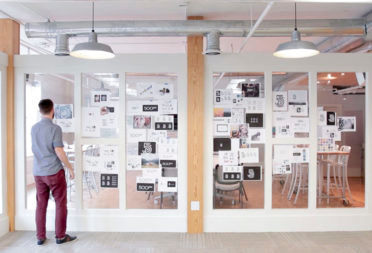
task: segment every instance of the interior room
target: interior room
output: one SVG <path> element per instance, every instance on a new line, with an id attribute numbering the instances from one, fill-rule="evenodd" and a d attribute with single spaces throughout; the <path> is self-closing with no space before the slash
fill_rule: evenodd
<path id="1" fill-rule="evenodd" d="M 372 235 L 372 114 L 372 0 L 186 0 L 109 0 L 11 0 L 0 2 L 0 252 L 318 252 L 370 252 Z"/>

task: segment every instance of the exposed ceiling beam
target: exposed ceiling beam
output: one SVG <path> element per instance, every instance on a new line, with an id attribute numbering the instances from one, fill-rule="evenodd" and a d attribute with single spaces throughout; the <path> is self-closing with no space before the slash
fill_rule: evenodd
<path id="1" fill-rule="evenodd" d="M 279 3 L 293 3 L 295 2 L 300 3 L 357 3 L 372 3 L 372 0 L 277 0 L 274 2 Z M 79 2 L 88 2 L 92 0 L 12 0 L 12 2 L 31 3 L 54 2 L 74 3 Z M 232 3 L 265 3 L 272 2 L 269 0 L 204 0 L 205 2 L 222 3 L 227 3 L 231 4 Z M 128 3 L 138 1 L 136 0 L 115 0 L 117 1 L 109 0 L 94 0 L 97 2 L 124 2 Z M 142 2 L 146 3 L 147 2 L 153 2 L 153 0 L 144 0 L 140 2 Z M 0 2 L 9 2 L 9 0 L 0 0 Z M 179 3 L 183 3 L 188 1 L 182 1 L 180 0 Z M 165 2 L 164 0 L 162 1 Z"/>
<path id="2" fill-rule="evenodd" d="M 95 32 L 106 37 L 139 36 L 184 36 L 205 34 L 213 30 L 219 31 L 221 36 L 230 37 L 244 37 L 249 34 L 251 27 L 251 21 L 243 20 L 146 20 L 140 21 L 99 21 L 95 22 Z M 326 37 L 331 36 L 353 36 L 360 37 L 365 36 L 366 20 L 362 18 L 360 19 L 312 19 L 298 20 L 297 24 L 301 32 L 302 36 Z M 87 36 L 91 31 L 91 22 L 85 21 L 77 22 L 60 22 L 26 23 L 25 30 L 28 37 L 33 38 L 45 38 L 56 37 L 59 33 L 66 34 L 73 36 Z M 273 37 L 288 36 L 292 33 L 294 26 L 294 22 L 291 18 L 290 20 L 264 20 L 254 33 L 253 37 Z"/>

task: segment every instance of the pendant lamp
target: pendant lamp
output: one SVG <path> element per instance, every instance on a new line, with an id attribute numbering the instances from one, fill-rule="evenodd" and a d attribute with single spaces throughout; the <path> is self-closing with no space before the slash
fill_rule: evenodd
<path id="1" fill-rule="evenodd" d="M 301 58 L 310 57 L 319 54 L 319 50 L 316 47 L 314 43 L 307 41 L 303 41 L 302 42 L 300 33 L 297 29 L 297 19 L 296 2 L 295 5 L 295 27 L 293 33 L 292 31 L 291 41 L 283 43 L 278 46 L 276 50 L 273 54 L 274 56 L 282 58 Z"/>
<path id="2" fill-rule="evenodd" d="M 94 2 L 92 2 L 92 30 L 90 34 L 88 36 L 88 42 L 80 43 L 76 45 L 75 46 L 71 52 L 70 55 L 77 58 L 88 59 L 110 59 L 115 57 L 115 55 L 113 51 L 109 45 L 101 43 L 98 43 L 97 38 L 97 34 L 95 33 L 94 26 Z"/>

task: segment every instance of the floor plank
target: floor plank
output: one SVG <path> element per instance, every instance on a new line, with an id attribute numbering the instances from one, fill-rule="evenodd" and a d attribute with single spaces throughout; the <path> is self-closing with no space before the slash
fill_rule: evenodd
<path id="1" fill-rule="evenodd" d="M 31 252 L 42 253 L 76 253 L 80 252 L 99 253 L 103 253 L 107 252 L 114 253 L 124 252 L 137 253 L 231 253 L 256 253 L 261 252 L 266 253 L 297 252 L 348 253 L 365 253 L 372 252 L 372 232 L 338 232 L 298 233 L 211 233 L 197 234 L 175 233 L 101 233 L 81 232 L 77 233 L 78 240 L 64 245 L 56 245 L 52 233 L 48 233 L 48 238 L 50 238 L 44 246 L 36 246 L 35 232 L 25 231 L 9 233 L 0 239 L 0 253 L 7 253 Z"/>

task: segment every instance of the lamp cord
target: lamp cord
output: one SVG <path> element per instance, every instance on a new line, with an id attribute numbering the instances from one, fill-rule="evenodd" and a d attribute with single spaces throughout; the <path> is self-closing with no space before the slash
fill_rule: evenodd
<path id="1" fill-rule="evenodd" d="M 95 32 L 94 27 L 94 1 L 92 1 L 92 32 Z"/>
<path id="2" fill-rule="evenodd" d="M 296 1 L 295 4 L 295 30 L 297 30 L 297 14 Z"/>

